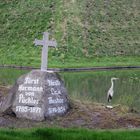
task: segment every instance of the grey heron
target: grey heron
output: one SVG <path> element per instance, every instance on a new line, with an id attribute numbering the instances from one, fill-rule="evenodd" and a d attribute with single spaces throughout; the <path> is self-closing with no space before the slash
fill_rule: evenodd
<path id="1" fill-rule="evenodd" d="M 111 86 L 107 93 L 107 98 L 108 102 L 110 102 L 113 96 L 114 92 L 113 88 L 114 86 L 114 80 L 120 79 L 118 78 L 112 77 L 111 80 Z"/>

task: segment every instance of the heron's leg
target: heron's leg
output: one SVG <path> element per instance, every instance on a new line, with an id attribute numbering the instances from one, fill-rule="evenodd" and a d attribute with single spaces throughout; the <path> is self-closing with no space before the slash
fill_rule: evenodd
<path id="1" fill-rule="evenodd" d="M 108 102 L 110 102 L 112 100 L 112 96 L 110 94 L 108 97 Z"/>

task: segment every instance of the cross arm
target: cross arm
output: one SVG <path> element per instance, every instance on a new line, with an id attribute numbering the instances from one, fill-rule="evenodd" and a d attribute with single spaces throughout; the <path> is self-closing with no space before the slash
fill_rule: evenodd
<path id="1" fill-rule="evenodd" d="M 35 39 L 33 43 L 36 45 L 34 46 L 40 45 L 44 45 L 44 41 L 42 40 Z"/>
<path id="2" fill-rule="evenodd" d="M 50 40 L 48 45 L 54 47 L 58 46 L 57 45 L 57 42 L 56 41 L 52 41 Z"/>

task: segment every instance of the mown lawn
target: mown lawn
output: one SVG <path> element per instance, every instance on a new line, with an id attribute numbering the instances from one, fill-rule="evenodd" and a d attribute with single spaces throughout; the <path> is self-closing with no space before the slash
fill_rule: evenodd
<path id="1" fill-rule="evenodd" d="M 139 140 L 140 138 L 140 130 L 93 130 L 73 128 L 69 129 L 59 128 L 40 128 L 36 129 L 32 128 L 34 129 L 0 129 L 0 140 Z"/>

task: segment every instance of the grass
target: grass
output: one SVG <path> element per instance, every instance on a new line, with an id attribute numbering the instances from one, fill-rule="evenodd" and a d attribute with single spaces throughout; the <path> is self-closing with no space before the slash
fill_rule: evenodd
<path id="1" fill-rule="evenodd" d="M 0 64 L 5 64 L 31 66 L 39 66 L 40 64 L 41 47 L 34 47 L 33 42 L 35 38 L 42 39 L 42 32 L 49 31 L 51 34 L 50 38 L 55 38 L 58 43 L 57 49 L 49 49 L 49 67 L 76 67 L 93 66 L 116 65 L 138 65 L 140 51 L 139 47 L 140 41 L 139 6 L 139 0 L 132 1 L 124 0 L 113 0 L 108 3 L 108 1 L 94 0 L 85 0 L 87 1 L 75 0 L 71 1 L 67 0 L 63 1 L 64 0 L 55 1 L 57 0 L 39 0 L 24 0 L 20 1 L 14 0 L 5 0 L 0 2 L 0 17 L 0 26 L 1 26 L 0 30 L 1 34 L 0 43 Z"/>
<path id="2" fill-rule="evenodd" d="M 71 60 L 71 58 L 64 61 L 62 61 L 58 59 L 57 61 L 52 61 L 52 63 L 50 59 L 49 64 L 48 66 L 50 67 L 65 68 L 84 67 L 94 67 L 98 66 L 96 67 L 105 66 L 140 66 L 140 57 L 136 56 L 135 57 L 133 56 L 126 56 L 124 57 L 118 56 L 114 57 L 103 57 L 87 58 L 74 58 L 76 59 L 72 58 Z"/>
<path id="3" fill-rule="evenodd" d="M 59 128 L 39 128 L 37 129 L 13 129 L 15 130 L 7 129 L 0 129 L 0 139 L 3 140 L 26 140 L 24 139 L 31 140 L 43 140 L 41 139 L 50 140 L 80 140 L 118 140 L 139 140 L 140 138 L 140 130 L 93 130 L 83 129 L 73 128 L 69 129 Z"/>
<path id="4" fill-rule="evenodd" d="M 49 58 L 48 63 L 48 68 L 73 68 L 88 67 L 92 67 L 109 66 L 140 66 L 140 57 L 136 56 L 127 56 L 123 57 L 121 56 L 117 56 L 115 57 L 102 57 L 86 58 L 68 58 L 64 60 L 57 58 L 59 59 L 53 59 Z M 41 63 L 41 62 L 40 58 L 37 62 L 35 59 L 30 62 L 32 63 L 27 63 L 28 59 L 26 62 L 26 60 L 20 61 L 22 63 L 19 63 L 18 57 L 17 60 L 13 62 L 9 60 L 7 61 L 6 59 L 4 63 L 2 61 L 0 64 L 3 65 L 12 65 L 25 66 L 40 67 Z"/>

